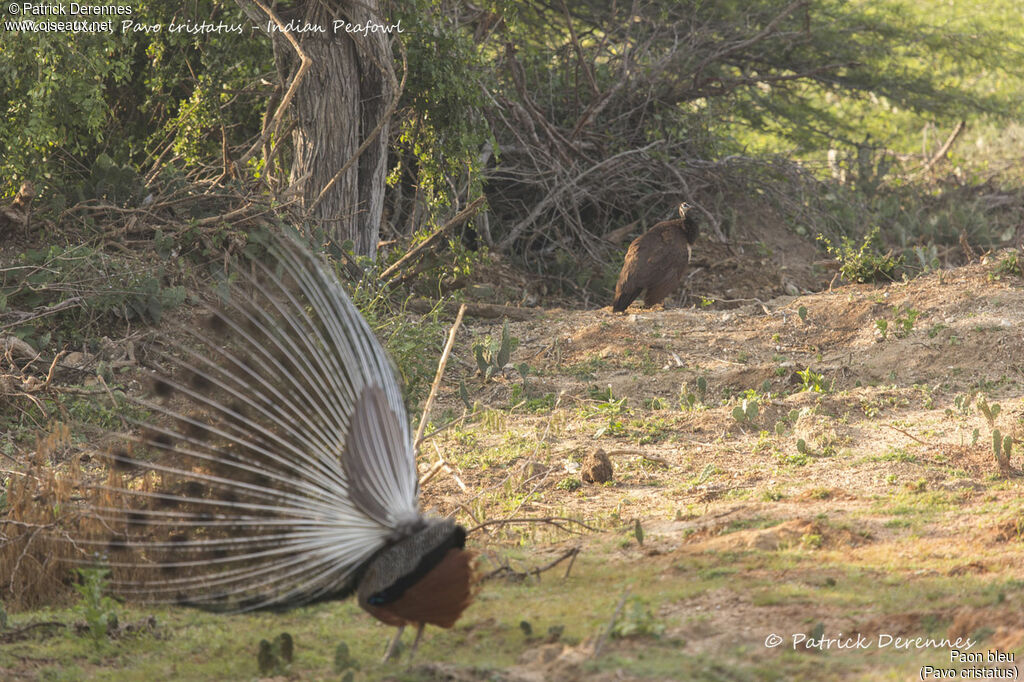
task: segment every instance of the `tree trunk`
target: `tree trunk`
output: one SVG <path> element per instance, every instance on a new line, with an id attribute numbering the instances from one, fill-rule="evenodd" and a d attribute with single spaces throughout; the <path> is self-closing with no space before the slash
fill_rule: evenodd
<path id="1" fill-rule="evenodd" d="M 387 167 L 388 122 L 384 119 L 395 93 L 396 82 L 388 34 L 383 32 L 347 33 L 343 27 L 335 31 L 333 25 L 336 19 L 355 24 L 386 25 L 378 0 L 311 0 L 289 14 L 301 27 L 304 22 L 323 27 L 326 32 L 296 32 L 292 34 L 312 61 L 312 66 L 301 81 L 292 104 L 296 124 L 293 134 L 294 154 L 290 177 L 292 184 L 301 183 L 300 196 L 312 222 L 321 225 L 331 240 L 339 245 L 351 239 L 355 254 L 375 257 L 381 223 Z M 277 53 L 289 55 L 289 71 L 294 74 L 298 61 L 295 51 L 287 44 Z M 347 163 L 348 168 L 321 198 L 322 192 Z M 372 134 L 373 139 L 353 163 L 358 150 Z"/>

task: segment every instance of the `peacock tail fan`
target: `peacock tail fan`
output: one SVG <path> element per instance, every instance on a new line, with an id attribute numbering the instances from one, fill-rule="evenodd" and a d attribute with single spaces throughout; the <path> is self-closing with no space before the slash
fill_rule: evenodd
<path id="1" fill-rule="evenodd" d="M 86 501 L 74 539 L 81 564 L 100 561 L 110 567 L 114 591 L 130 599 L 179 603 L 226 611 L 287 608 L 351 594 L 374 555 L 425 528 L 455 524 L 424 519 L 419 513 L 417 479 L 409 426 L 399 385 L 386 353 L 333 274 L 296 237 L 267 237 L 246 248 L 204 313 L 158 342 L 147 371 L 149 386 L 143 397 L 118 396 L 119 433 L 93 431 L 88 437 L 102 450 L 106 476 L 82 477 Z"/>

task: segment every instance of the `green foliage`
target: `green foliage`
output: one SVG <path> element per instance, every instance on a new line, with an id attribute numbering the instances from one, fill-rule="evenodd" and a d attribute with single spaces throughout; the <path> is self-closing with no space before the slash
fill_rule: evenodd
<path id="1" fill-rule="evenodd" d="M 970 408 L 976 394 L 975 390 L 968 392 L 970 393 L 957 395 L 954 399 L 954 406 L 959 416 L 966 417 L 970 412 Z M 953 416 L 954 410 L 948 407 L 945 412 L 949 416 Z"/>
<path id="2" fill-rule="evenodd" d="M 605 420 L 605 424 L 598 428 L 593 438 L 599 438 L 605 435 L 620 436 L 625 434 L 626 426 L 621 416 L 628 412 L 627 404 L 628 398 L 615 399 L 611 387 L 609 386 L 605 389 L 600 389 L 593 387 L 588 391 L 590 399 L 595 401 L 581 408 L 581 417 L 586 418 L 598 417 Z"/>
<path id="3" fill-rule="evenodd" d="M 556 486 L 557 489 L 571 492 L 577 490 L 582 486 L 582 482 L 578 478 L 572 477 L 565 477 Z"/>
<path id="4" fill-rule="evenodd" d="M 740 405 L 735 406 L 731 413 L 734 419 L 741 425 L 753 423 L 757 418 L 759 410 L 757 400 L 744 398 Z"/>
<path id="5" fill-rule="evenodd" d="M 977 400 L 976 406 L 986 419 L 990 428 L 994 428 L 995 422 L 1001 411 L 1001 404 L 997 403 L 989 404 L 984 396 L 979 396 Z"/>
<path id="6" fill-rule="evenodd" d="M 838 247 L 834 246 L 829 238 L 822 234 L 818 234 L 817 239 L 824 244 L 826 251 L 840 262 L 840 272 L 846 281 L 863 283 L 884 280 L 893 281 L 896 269 L 903 263 L 903 256 L 894 258 L 890 252 L 882 254 L 874 245 L 879 235 L 879 227 L 875 226 L 865 236 L 863 243 L 858 247 L 850 237 L 842 236 Z"/>
<path id="7" fill-rule="evenodd" d="M 555 406 L 557 402 L 557 398 L 555 394 L 550 392 L 540 396 L 532 397 L 528 397 L 522 385 L 515 385 L 512 389 L 510 397 L 510 404 L 515 405 L 522 403 L 521 407 L 525 412 L 544 413 L 550 412 Z"/>
<path id="8" fill-rule="evenodd" d="M 899 338 L 904 338 L 910 334 L 919 315 L 920 311 L 908 307 L 901 312 L 897 312 L 894 320 L 897 326 L 896 335 Z"/>
<path id="9" fill-rule="evenodd" d="M 441 352 L 447 329 L 441 318 L 441 302 L 430 312 L 414 320 L 383 291 L 364 280 L 351 293 L 351 298 L 384 346 L 402 378 L 407 405 L 412 407 L 425 398 L 436 372 L 437 362 Z"/>
<path id="10" fill-rule="evenodd" d="M 1013 250 L 1003 255 L 999 260 L 995 267 L 989 274 L 989 278 L 996 281 L 1000 280 L 1004 277 L 1016 276 L 1017 277 L 1024 277 L 1024 258 L 1019 251 Z"/>
<path id="11" fill-rule="evenodd" d="M 644 600 L 639 597 L 630 597 L 627 601 L 623 613 L 616 621 L 611 630 L 612 637 L 622 639 L 637 637 L 659 637 L 665 632 L 665 625 L 658 620 Z"/>
<path id="12" fill-rule="evenodd" d="M 1008 435 L 1004 438 L 1000 430 L 997 428 L 992 430 L 992 446 L 996 461 L 1003 467 L 1007 467 L 1009 464 L 1013 441 L 1012 437 Z"/>
<path id="13" fill-rule="evenodd" d="M 118 624 L 115 601 L 107 596 L 109 569 L 98 567 L 76 568 L 80 582 L 73 586 L 82 598 L 77 609 L 85 621 L 87 627 L 86 631 L 97 651 L 101 650 L 110 630 L 116 628 Z"/>
<path id="14" fill-rule="evenodd" d="M 485 382 L 498 373 L 508 364 L 512 353 L 518 345 L 518 339 L 509 334 L 507 319 L 503 325 L 501 337 L 497 339 L 488 338 L 473 345 L 473 351 L 479 371 L 483 376 Z M 525 377 L 523 373 L 524 383 L 525 385 Z"/>
<path id="15" fill-rule="evenodd" d="M 898 338 L 906 338 L 912 331 L 916 321 L 920 314 L 920 311 L 908 307 L 902 310 L 897 307 L 893 307 L 894 321 L 894 335 Z M 882 340 L 886 340 L 888 336 L 889 322 L 883 318 L 875 319 L 875 324 Z"/>
<path id="16" fill-rule="evenodd" d="M 122 204 L 137 185 L 136 170 L 145 167 L 155 149 L 170 140 L 189 163 L 220 158 L 220 135 L 210 134 L 223 124 L 233 139 L 243 141 L 259 132 L 265 92 L 254 86 L 273 64 L 269 39 L 227 32 L 199 34 L 165 30 L 172 20 L 179 24 L 188 17 L 249 25 L 238 5 L 210 0 L 197 0 L 183 18 L 180 6 L 149 0 L 132 3 L 132 22 L 164 25 L 165 31 L 149 33 L 122 31 L 116 18 L 114 32 L 76 33 L 20 31 L 0 49 L 0 107 L 4 110 L 5 125 L 0 130 L 0 192 L 28 179 L 45 189 L 44 200 L 57 208 L 83 198 L 103 198 Z M 115 185 L 115 170 L 130 183 Z"/>
<path id="17" fill-rule="evenodd" d="M 977 398 L 976 406 L 985 418 L 991 431 L 991 440 L 993 453 L 998 464 L 1004 469 L 1009 467 L 1014 440 L 1011 435 L 1004 435 L 996 425 L 996 421 L 1002 411 L 1000 403 L 989 404 L 984 395 Z M 980 437 L 979 429 L 975 429 L 972 440 L 972 445 L 977 443 Z"/>
<path id="18" fill-rule="evenodd" d="M 938 250 L 934 242 L 926 245 L 916 245 L 912 248 L 912 252 L 918 262 L 918 265 L 922 273 L 925 273 L 941 269 L 941 262 L 938 257 Z"/>
<path id="19" fill-rule="evenodd" d="M 698 402 L 703 402 L 706 396 L 707 388 L 706 378 L 702 376 L 697 378 L 696 393 L 690 391 L 688 383 L 684 382 L 680 387 L 679 402 L 679 408 L 683 411 L 689 411 L 695 409 Z"/>
<path id="20" fill-rule="evenodd" d="M 805 370 L 798 370 L 796 374 L 800 377 L 802 384 L 801 391 L 809 391 L 819 393 L 825 392 L 826 389 L 823 375 L 814 371 L 809 367 Z"/>
<path id="21" fill-rule="evenodd" d="M 410 2 L 392 3 L 389 21 L 402 23 L 403 31 L 401 37 L 406 53 L 407 79 L 396 114 L 394 142 L 391 157 L 396 163 L 389 169 L 388 184 L 392 186 L 405 182 L 423 194 L 426 206 L 434 212 L 448 206 L 454 198 L 450 178 L 466 177 L 472 185 L 471 194 L 476 195 L 481 191 L 480 151 L 490 135 L 483 113 L 486 104 L 480 82 L 488 81 L 488 64 L 468 33 L 446 10 L 441 0 L 414 0 Z"/>

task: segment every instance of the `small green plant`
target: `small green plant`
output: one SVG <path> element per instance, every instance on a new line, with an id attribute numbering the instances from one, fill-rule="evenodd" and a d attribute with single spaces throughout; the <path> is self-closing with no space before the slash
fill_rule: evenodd
<path id="1" fill-rule="evenodd" d="M 500 339 L 492 339 L 488 337 L 484 342 L 474 344 L 473 350 L 479 371 L 484 377 L 485 382 L 502 370 L 509 361 L 512 353 L 518 345 L 518 339 L 509 334 L 507 319 L 503 326 Z"/>
<path id="2" fill-rule="evenodd" d="M 598 402 L 592 405 L 585 406 L 581 411 L 581 415 L 585 418 L 600 416 L 606 418 L 607 422 L 595 432 L 594 438 L 599 438 L 605 434 L 614 435 L 622 435 L 626 430 L 625 425 L 620 417 L 627 412 L 627 398 L 615 399 L 610 386 L 605 389 L 599 389 L 593 386 L 589 391 L 590 397 Z"/>
<path id="3" fill-rule="evenodd" d="M 958 414 L 962 417 L 968 416 L 970 412 L 970 408 L 976 394 L 976 390 L 973 390 L 968 393 L 959 395 L 954 398 L 954 405 Z M 954 416 L 954 409 L 947 408 L 945 412 L 947 416 Z"/>
<path id="4" fill-rule="evenodd" d="M 910 308 L 903 309 L 893 308 L 893 312 L 894 316 L 893 325 L 894 336 L 898 338 L 906 338 L 912 331 L 916 321 L 920 314 L 920 311 Z M 889 322 L 883 318 L 875 319 L 875 325 L 883 341 L 887 339 L 889 328 Z"/>
<path id="5" fill-rule="evenodd" d="M 655 397 L 645 401 L 645 407 L 652 411 L 657 411 L 666 409 L 667 406 L 665 400 L 659 397 Z"/>
<path id="6" fill-rule="evenodd" d="M 977 400 L 976 405 L 985 418 L 991 430 L 992 446 L 995 458 L 1000 467 L 1004 469 L 1009 467 L 1012 450 L 1013 440 L 1012 436 L 1002 434 L 1001 430 L 996 427 L 996 420 L 1001 412 L 1001 405 L 997 403 L 989 404 L 984 396 L 980 396 Z M 975 429 L 974 443 L 978 441 L 977 429 Z"/>
<path id="7" fill-rule="evenodd" d="M 1002 257 L 988 276 L 991 281 L 997 281 L 1007 276 L 1015 276 L 1024 277 L 1024 259 L 1017 250 L 1013 250 Z"/>
<path id="8" fill-rule="evenodd" d="M 914 246 L 912 251 L 917 259 L 920 268 L 923 274 L 940 269 L 941 263 L 938 257 L 937 247 L 934 243 L 930 243 L 925 246 Z"/>
<path id="9" fill-rule="evenodd" d="M 895 333 L 898 338 L 904 338 L 910 334 L 913 329 L 915 323 L 921 312 L 912 308 L 905 308 L 902 312 L 894 311 L 895 317 L 894 321 L 896 325 L 896 331 Z"/>
<path id="10" fill-rule="evenodd" d="M 778 435 L 782 435 L 790 428 L 796 424 L 804 410 L 798 410 L 794 408 L 782 419 L 775 423 L 775 433 Z"/>
<path id="11" fill-rule="evenodd" d="M 265 639 L 260 641 L 257 655 L 259 670 L 262 675 L 287 676 L 293 659 L 294 647 L 292 636 L 288 633 L 281 633 L 271 642 Z M 336 663 L 338 653 L 336 649 Z"/>
<path id="12" fill-rule="evenodd" d="M 340 642 L 335 650 L 333 667 L 336 674 L 354 677 L 354 671 L 358 670 L 360 666 L 357 660 L 351 655 L 349 647 L 345 642 Z"/>
<path id="13" fill-rule="evenodd" d="M 664 624 L 660 623 L 642 599 L 638 597 L 630 597 L 622 615 L 613 626 L 611 632 L 612 637 L 621 639 L 648 636 L 657 638 L 661 636 L 665 629 Z"/>
<path id="14" fill-rule="evenodd" d="M 523 362 L 516 365 L 516 368 L 521 377 L 522 383 L 523 394 L 528 395 L 528 388 L 527 377 L 530 371 L 530 367 L 527 363 Z"/>
<path id="15" fill-rule="evenodd" d="M 690 411 L 695 408 L 697 401 L 697 396 L 691 392 L 686 391 L 686 385 L 681 386 L 679 402 L 679 409 L 683 411 Z"/>
<path id="16" fill-rule="evenodd" d="M 116 602 L 106 595 L 108 584 L 109 569 L 96 566 L 76 569 L 80 582 L 73 587 L 82 597 L 77 609 L 85 620 L 88 635 L 97 651 L 101 650 L 110 630 L 117 628 L 118 620 L 115 610 Z"/>
<path id="17" fill-rule="evenodd" d="M 819 393 L 825 392 L 824 381 L 824 377 L 822 374 L 815 372 L 809 367 L 805 370 L 798 370 L 797 373 L 801 380 L 802 384 L 801 391 L 807 391 Z"/>
<path id="18" fill-rule="evenodd" d="M 568 477 L 561 480 L 556 486 L 557 489 L 568 491 L 570 492 L 578 490 L 582 485 L 580 479 L 572 477 Z"/>
<path id="19" fill-rule="evenodd" d="M 998 417 L 1001 411 L 1001 405 L 998 403 L 989 404 L 984 396 L 980 396 L 977 401 L 976 405 L 981 413 L 985 416 L 990 428 L 995 428 L 995 421 Z"/>
<path id="20" fill-rule="evenodd" d="M 1005 468 L 1009 467 L 1013 441 L 1013 437 L 1009 435 L 1003 436 L 999 429 L 994 429 L 992 433 L 994 455 L 1001 468 Z"/>
<path id="21" fill-rule="evenodd" d="M 798 309 L 798 316 L 805 325 L 807 322 L 807 316 L 808 312 L 806 306 L 801 305 Z"/>
<path id="22" fill-rule="evenodd" d="M 752 423 L 757 417 L 759 412 L 758 404 L 755 400 L 744 398 L 741 403 L 732 409 L 732 416 L 739 424 L 743 425 Z"/>
<path id="23" fill-rule="evenodd" d="M 850 237 L 842 236 L 838 247 L 834 246 L 830 240 L 822 234 L 818 234 L 817 239 L 824 244 L 826 251 L 840 262 L 840 273 L 846 281 L 863 283 L 881 280 L 894 281 L 896 269 L 902 265 L 904 260 L 902 256 L 894 258 L 890 252 L 883 254 L 872 246 L 878 238 L 880 227 L 875 225 L 865 236 L 863 243 L 858 247 Z"/>
<path id="24" fill-rule="evenodd" d="M 807 533 L 802 535 L 800 541 L 801 547 L 805 549 L 812 550 L 820 549 L 823 544 L 823 539 L 822 535 L 814 533 Z"/>
<path id="25" fill-rule="evenodd" d="M 467 411 L 472 411 L 473 407 L 464 378 L 460 380 L 458 392 L 458 396 L 463 403 Z"/>

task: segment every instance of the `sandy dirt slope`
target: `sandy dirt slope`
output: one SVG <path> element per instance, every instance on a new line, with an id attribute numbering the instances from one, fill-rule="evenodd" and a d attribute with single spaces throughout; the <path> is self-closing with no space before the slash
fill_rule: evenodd
<path id="1" fill-rule="evenodd" d="M 577 542 L 600 565 L 614 564 L 622 586 L 631 584 L 655 624 L 647 634 L 604 644 L 623 664 L 596 663 L 576 650 L 525 650 L 522 664 L 542 679 L 588 679 L 602 671 L 612 679 L 846 679 L 917 679 L 923 665 L 952 667 L 948 645 L 903 648 L 879 645 L 887 637 L 971 638 L 976 651 L 1019 652 L 1024 642 L 1024 507 L 1020 491 L 1024 437 L 1024 280 L 998 274 L 998 254 L 988 261 L 892 284 L 837 286 L 830 291 L 751 302 L 729 309 L 686 308 L 577 311 L 548 310 L 509 327 L 520 342 L 511 364 L 528 363 L 527 386 L 511 367 L 490 383 L 472 375 L 472 343 L 501 332 L 495 324 L 472 323 L 455 350 L 461 361 L 438 409 L 461 415 L 455 384 L 463 374 L 471 398 L 493 411 L 440 434 L 433 442 L 456 474 L 436 477 L 424 489 L 427 501 L 475 521 L 513 516 L 574 516 L 604 531 L 577 539 L 529 530 L 538 552 Z M 770 633 L 863 637 L 867 647 L 810 651 L 764 646 Z M 604 485 L 582 482 L 579 465 L 594 447 L 610 453 L 615 475 Z M 992 431 L 1011 438 L 1011 459 L 1000 466 L 993 453 Z M 583 563 L 581 580 L 602 569 Z M 744 399 L 758 411 L 734 414 Z M 645 663 L 660 658 L 667 663 L 658 673 Z M 581 637 L 584 654 L 594 642 Z"/>

